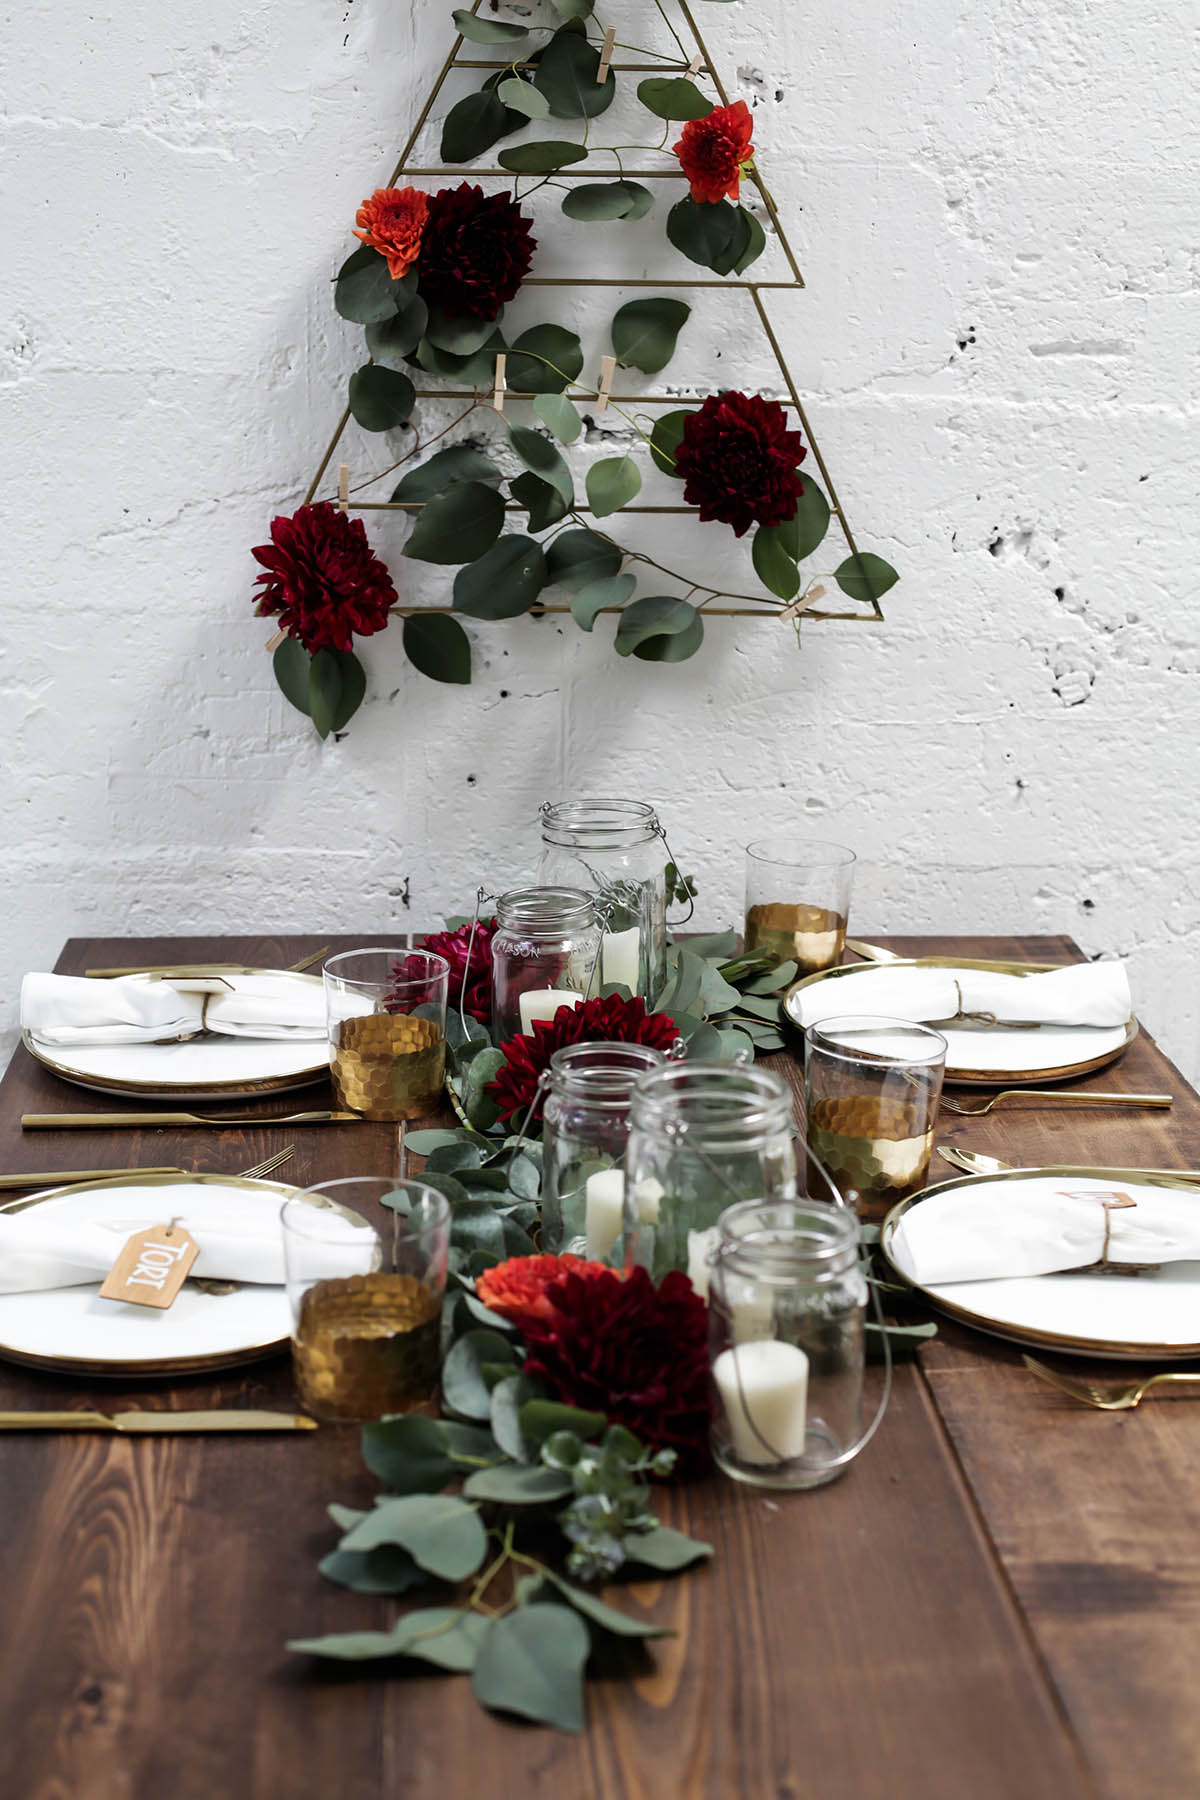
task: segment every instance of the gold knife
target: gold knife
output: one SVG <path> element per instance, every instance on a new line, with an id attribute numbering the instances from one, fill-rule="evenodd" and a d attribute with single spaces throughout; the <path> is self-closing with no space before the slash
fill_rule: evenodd
<path id="1" fill-rule="evenodd" d="M 157 975 L 238 974 L 253 974 L 265 972 L 260 968 L 234 963 L 212 962 L 181 962 L 164 965 L 138 965 L 84 969 L 85 978 L 112 979 L 137 974 Z M 327 955 L 330 947 L 326 945 L 280 972 L 302 972 Z"/>
<path id="2" fill-rule="evenodd" d="M 316 1429 L 316 1421 L 309 1416 L 268 1411 L 227 1409 L 206 1411 L 124 1411 L 111 1415 L 87 1411 L 40 1412 L 34 1411 L 0 1412 L 0 1430 L 101 1430 L 135 1434 L 249 1431 L 304 1431 Z"/>
<path id="3" fill-rule="evenodd" d="M 190 1172 L 178 1167 L 156 1167 L 118 1168 L 0 1174 L 0 1189 L 15 1189 L 46 1186 L 51 1187 L 127 1176 L 185 1174 Z"/>
<path id="4" fill-rule="evenodd" d="M 970 1175 L 994 1175 L 1013 1171 L 1017 1166 L 998 1158 L 955 1147 L 938 1145 L 938 1154 L 951 1165 Z M 1200 1169 L 1127 1168 L 1122 1170 L 1122 1174 L 1128 1176 L 1169 1176 L 1188 1183 L 1200 1182 Z"/>
<path id="5" fill-rule="evenodd" d="M 224 1117 L 197 1115 L 186 1112 L 140 1112 L 136 1111 L 75 1113 L 25 1114 L 21 1116 L 21 1129 L 107 1129 L 122 1126 L 160 1126 L 179 1125 L 217 1127 L 264 1127 L 351 1122 L 362 1122 L 362 1116 L 354 1112 L 322 1110 L 270 1116 L 260 1115 L 231 1114 Z"/>

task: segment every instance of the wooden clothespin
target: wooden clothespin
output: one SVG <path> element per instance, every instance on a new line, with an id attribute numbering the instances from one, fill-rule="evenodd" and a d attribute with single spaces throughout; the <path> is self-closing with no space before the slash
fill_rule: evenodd
<path id="1" fill-rule="evenodd" d="M 492 406 L 498 414 L 503 414 L 506 389 L 505 369 L 506 365 L 506 353 L 502 352 L 496 354 Z"/>
<path id="2" fill-rule="evenodd" d="M 615 27 L 610 25 L 606 30 L 596 74 L 596 84 L 604 84 L 607 79 L 615 42 Z"/>
<path id="3" fill-rule="evenodd" d="M 825 596 L 827 590 L 822 584 L 816 584 L 795 600 L 780 613 L 781 621 L 789 622 L 800 616 L 807 609 Z"/>
<path id="4" fill-rule="evenodd" d="M 703 59 L 702 53 L 697 52 L 691 60 L 686 71 L 686 78 L 693 79 L 699 70 Z"/>
<path id="5" fill-rule="evenodd" d="M 596 412 L 603 413 L 609 404 L 617 360 L 615 355 L 602 355 L 600 380 L 598 388 Z"/>
<path id="6" fill-rule="evenodd" d="M 345 463 L 339 463 L 337 479 L 337 508 L 344 513 L 348 512 L 349 488 L 349 466 Z"/>
<path id="7" fill-rule="evenodd" d="M 288 635 L 287 629 L 280 629 L 269 639 L 265 647 L 268 653 L 273 653 L 285 639 Z"/>

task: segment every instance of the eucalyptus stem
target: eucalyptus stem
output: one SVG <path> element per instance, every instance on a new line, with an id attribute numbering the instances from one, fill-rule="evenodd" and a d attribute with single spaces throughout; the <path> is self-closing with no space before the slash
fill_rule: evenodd
<path id="1" fill-rule="evenodd" d="M 384 470 L 349 490 L 352 494 L 360 492 L 388 476 L 418 453 L 421 449 L 426 449 L 453 430 L 475 410 L 484 403 L 477 396 L 468 407 L 445 427 L 426 440 L 422 440 L 416 426 L 408 426 L 414 431 L 415 439 L 414 445 L 404 456 Z"/>
<path id="2" fill-rule="evenodd" d="M 569 516 L 582 528 L 608 543 L 628 560 L 643 562 L 686 586 L 690 578 L 661 563 L 641 550 L 627 548 L 612 537 L 592 524 L 576 509 L 571 509 Z M 711 602 L 719 599 L 744 600 L 775 610 L 782 610 L 783 603 L 773 597 L 767 598 L 760 594 L 752 595 L 723 589 L 699 582 L 692 582 L 689 592 L 699 591 L 708 594 L 708 600 L 701 603 L 697 610 L 701 610 Z"/>

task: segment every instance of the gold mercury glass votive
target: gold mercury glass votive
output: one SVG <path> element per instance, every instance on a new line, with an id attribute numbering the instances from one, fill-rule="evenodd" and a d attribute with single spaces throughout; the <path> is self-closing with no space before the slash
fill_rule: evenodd
<path id="1" fill-rule="evenodd" d="M 841 846 L 782 836 L 748 845 L 746 855 L 745 950 L 765 950 L 782 960 L 795 960 L 802 976 L 839 965 L 843 957 L 855 854 Z"/>
<path id="2" fill-rule="evenodd" d="M 395 1121 L 422 1116 L 435 1108 L 442 1090 L 445 1064 L 445 1023 L 448 963 L 431 952 L 371 949 L 346 953 L 329 959 L 324 967 L 331 1075 L 335 1104 L 374 1120 Z"/>
<path id="3" fill-rule="evenodd" d="M 847 1016 L 810 1026 L 806 1032 L 806 1139 L 809 1150 L 833 1179 L 843 1199 L 868 1221 L 877 1222 L 896 1204 L 926 1186 L 946 1053 L 945 1037 L 928 1026 L 878 1018 Z"/>

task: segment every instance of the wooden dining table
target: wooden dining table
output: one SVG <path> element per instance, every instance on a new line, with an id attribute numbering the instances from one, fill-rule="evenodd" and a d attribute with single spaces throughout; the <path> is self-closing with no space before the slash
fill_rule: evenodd
<path id="1" fill-rule="evenodd" d="M 0 1591 L 3 1621 L 0 1793 L 6 1800 L 354 1800 L 532 1796 L 618 1800 L 1167 1800 L 1200 1794 L 1200 1386 L 1161 1389 L 1134 1412 L 1097 1412 L 1035 1379 L 1009 1344 L 946 1320 L 915 1360 L 899 1363 L 883 1427 L 842 1480 L 793 1496 L 739 1486 L 719 1475 L 655 1495 L 660 1516 L 713 1544 L 715 1556 L 695 1574 L 622 1588 L 619 1604 L 674 1629 L 623 1673 L 588 1681 L 587 1732 L 573 1736 L 505 1720 L 478 1708 L 468 1681 L 402 1663 L 345 1669 L 286 1651 L 288 1638 L 385 1626 L 395 1603 L 330 1585 L 316 1567 L 338 1537 L 327 1504 L 369 1505 L 376 1490 L 351 1425 L 293 1434 L 132 1438 L 82 1432 L 7 1433 L 0 1437 Z M 291 1143 L 296 1152 L 275 1178 L 302 1185 L 343 1175 L 397 1173 L 393 1125 L 276 1126 L 266 1116 L 330 1103 L 323 1087 L 255 1102 L 255 1126 L 22 1133 L 21 1113 L 110 1108 L 112 1099 L 65 1085 L 19 1046 L 0 1087 L 0 1171 L 170 1163 L 205 1172 L 233 1172 Z M 1172 1112 L 1079 1110 L 1018 1101 L 975 1121 L 942 1112 L 937 1139 L 1020 1163 L 1200 1168 L 1200 1100 L 1143 1029 L 1119 1062 L 1071 1086 L 1174 1093 Z M 289 1360 L 284 1354 L 224 1374 L 108 1382 L 0 1363 L 0 1409 L 295 1407 Z M 71 939 L 58 969 L 204 959 L 284 967 L 324 941 L 299 937 Z M 879 939 L 895 951 L 1064 962 L 1081 954 L 1067 937 Z M 1051 1355 L 1058 1367 L 1109 1379 L 1133 1368 Z M 789 1052 L 769 1059 L 800 1093 L 799 1063 Z"/>

